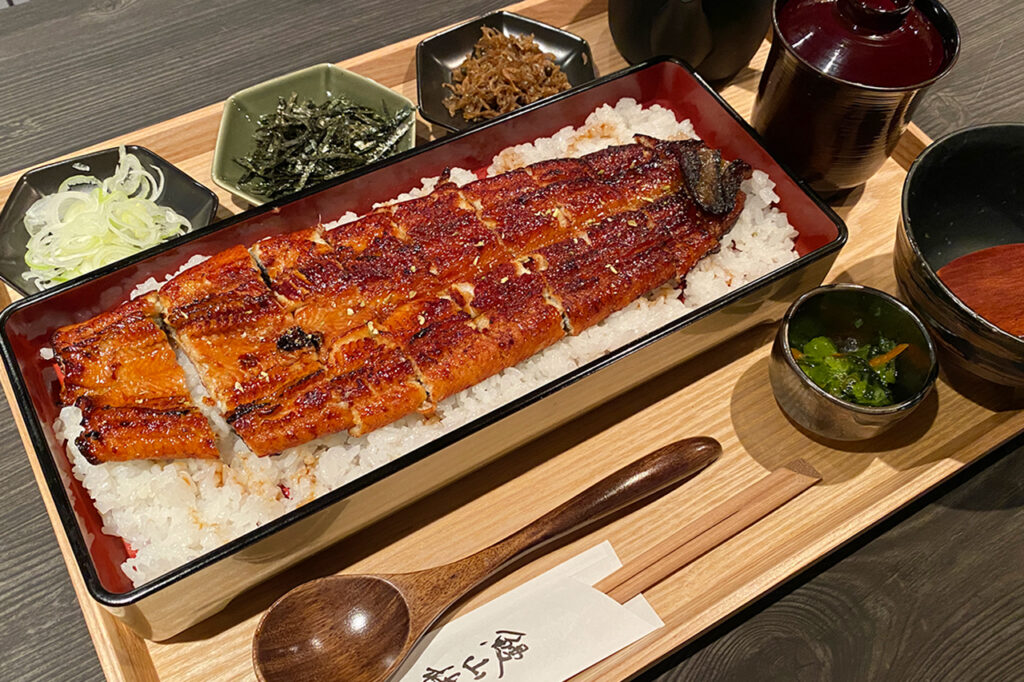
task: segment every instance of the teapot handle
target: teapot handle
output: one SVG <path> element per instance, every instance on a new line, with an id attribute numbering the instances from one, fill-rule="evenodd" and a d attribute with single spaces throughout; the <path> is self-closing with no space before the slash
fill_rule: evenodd
<path id="1" fill-rule="evenodd" d="M 651 30 L 651 47 L 654 55 L 672 55 L 682 59 L 695 69 L 706 58 L 713 46 L 711 29 L 702 7 L 702 0 L 668 0 L 655 15 Z"/>

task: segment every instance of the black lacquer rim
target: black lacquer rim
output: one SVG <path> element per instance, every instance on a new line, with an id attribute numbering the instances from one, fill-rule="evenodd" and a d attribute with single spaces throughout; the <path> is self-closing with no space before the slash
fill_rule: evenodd
<path id="1" fill-rule="evenodd" d="M 164 171 L 170 170 L 180 175 L 182 180 L 205 193 L 213 202 L 203 225 L 196 227 L 179 238 L 191 235 L 200 230 L 215 223 L 214 219 L 219 207 L 219 201 L 215 193 L 179 168 L 151 150 L 139 145 L 130 144 L 124 146 L 127 153 L 144 152 L 161 164 Z M 39 172 L 62 166 L 68 166 L 99 155 L 117 151 L 117 146 L 87 153 L 71 158 L 34 167 L 22 174 L 12 190 L 0 213 L 0 227 L 4 226 L 9 217 L 11 198 L 28 183 L 30 178 Z M 114 270 L 136 261 L 135 256 L 148 256 L 158 252 L 158 247 L 169 242 L 163 242 L 159 245 L 143 250 L 132 256 L 118 260 L 106 267 Z M 0 281 L 27 297 L 32 297 L 56 289 L 56 287 L 38 292 L 27 291 L 23 284 L 9 279 L 0 272 Z M 96 270 L 61 284 L 78 284 L 87 281 L 100 270 Z"/>
<path id="2" fill-rule="evenodd" d="M 927 328 L 919 316 L 904 303 L 886 292 L 867 286 L 849 283 L 836 283 L 815 288 L 801 295 L 789 308 L 783 318 L 777 335 L 782 346 L 784 358 L 788 368 L 797 375 L 802 385 L 808 386 L 815 394 L 844 409 L 866 415 L 881 416 L 905 413 L 924 400 L 932 388 L 938 374 L 938 362 L 935 347 Z M 855 291 L 875 296 L 893 305 L 916 324 L 925 340 L 929 359 L 929 369 L 921 388 L 908 398 L 898 403 L 877 407 L 856 404 L 837 398 L 820 387 L 801 370 L 793 357 L 789 339 L 789 326 L 792 319 L 803 304 L 809 299 L 837 291 Z"/>
<path id="3" fill-rule="evenodd" d="M 474 135 L 490 127 L 579 93 L 665 62 L 683 69 L 763 148 L 762 138 L 729 104 L 686 64 L 674 58 L 662 56 L 654 58 L 518 109 L 505 118 L 496 119 L 388 158 L 383 164 L 358 170 L 341 178 L 249 210 L 165 243 L 144 255 L 134 256 L 115 267 L 108 266 L 88 275 L 78 283 L 67 283 L 16 302 L 0 313 L 0 351 L 39 463 L 90 596 L 107 607 L 124 607 L 135 603 L 314 514 L 398 471 L 407 467 L 561 389 L 723 308 L 753 291 L 827 257 L 841 249 L 848 239 L 848 231 L 842 219 L 784 164 L 768 152 L 770 157 L 836 227 L 837 233 L 835 240 L 704 306 L 506 404 L 290 512 L 127 592 L 116 593 L 106 590 L 101 584 L 66 491 L 42 431 L 42 426 L 34 410 L 7 333 L 7 321 L 13 313 L 27 306 L 41 303 L 49 297 L 205 235 L 258 215 L 277 210 L 281 206 L 386 167 L 468 135 Z"/>
<path id="4" fill-rule="evenodd" d="M 797 60 L 800 65 L 816 74 L 833 82 L 877 93 L 907 93 L 926 88 L 944 76 L 951 70 L 958 60 L 962 41 L 959 29 L 948 10 L 937 0 L 915 0 L 914 4 L 934 23 L 938 21 L 948 24 L 952 29 L 952 33 L 943 36 L 943 43 L 951 47 L 952 52 L 945 67 L 937 74 L 926 80 L 909 86 L 889 87 L 872 85 L 848 80 L 823 72 L 799 55 L 784 37 L 778 23 L 778 9 L 780 2 L 788 2 L 792 0 L 773 0 L 772 15 L 772 41 L 778 40 L 784 47 L 787 53 Z"/>
<path id="5" fill-rule="evenodd" d="M 520 21 L 547 29 L 559 34 L 579 46 L 580 51 L 587 56 L 587 65 L 590 69 L 591 77 L 582 83 L 576 84 L 565 92 L 570 92 L 594 82 L 597 77 L 593 56 L 588 41 L 581 37 L 558 27 L 505 10 L 499 10 L 469 20 L 426 38 L 417 44 L 415 54 L 418 111 L 424 119 L 451 132 L 459 132 L 477 128 L 485 123 L 504 120 L 526 107 L 501 115 L 489 121 L 467 122 L 465 126 L 457 127 L 436 117 L 433 112 L 424 109 L 423 104 L 424 100 L 423 95 L 424 86 L 421 65 L 424 58 L 423 54 L 429 44 L 456 31 L 475 24 L 481 24 L 488 19 L 495 16 L 512 17 Z M 537 101 L 545 104 L 558 95 L 552 95 Z"/>
<path id="6" fill-rule="evenodd" d="M 916 173 L 927 162 L 927 158 L 942 147 L 961 137 L 966 137 L 980 130 L 1003 128 L 1012 128 L 1024 131 L 1024 123 L 993 123 L 967 127 L 948 134 L 934 141 L 914 160 L 907 173 L 901 196 L 901 227 L 913 254 L 914 259 L 920 264 L 929 285 L 937 288 L 944 298 L 942 302 L 949 306 L 957 313 L 995 337 L 1000 343 L 1019 346 L 1020 350 L 1024 353 L 1024 340 L 994 325 L 965 304 L 951 291 L 939 277 L 921 251 L 915 237 L 909 209 L 909 197 Z"/>

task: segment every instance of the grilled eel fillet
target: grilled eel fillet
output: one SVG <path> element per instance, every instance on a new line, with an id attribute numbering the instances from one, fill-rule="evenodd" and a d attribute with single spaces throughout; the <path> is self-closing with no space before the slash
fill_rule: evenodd
<path id="1" fill-rule="evenodd" d="M 53 334 L 52 344 L 61 376 L 60 401 L 65 405 L 74 405 L 82 410 L 84 431 L 75 439 L 78 449 L 92 463 L 137 459 L 141 452 L 152 458 L 217 458 L 218 454 L 213 434 L 206 419 L 193 405 L 185 383 L 185 376 L 164 333 L 154 320 L 156 310 L 151 297 L 143 297 L 85 322 L 61 328 Z"/>
<path id="2" fill-rule="evenodd" d="M 577 334 L 665 282 L 681 276 L 713 248 L 743 208 L 739 184 L 751 171 L 743 161 L 724 163 L 718 153 L 697 142 L 668 142 L 639 137 L 637 144 L 609 148 L 580 158 L 551 160 L 458 187 L 445 180 L 428 196 L 376 209 L 362 218 L 330 231 L 312 228 L 262 240 L 251 249 L 260 267 L 240 245 L 176 277 L 158 294 L 165 321 L 200 372 L 206 386 L 233 427 L 255 453 L 265 456 L 342 429 L 361 435 L 413 411 L 430 413 L 439 401 L 525 359 L 567 334 Z"/>

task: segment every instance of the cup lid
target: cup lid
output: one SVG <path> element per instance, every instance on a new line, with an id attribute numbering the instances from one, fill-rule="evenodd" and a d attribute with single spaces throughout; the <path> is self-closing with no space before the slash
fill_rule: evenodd
<path id="1" fill-rule="evenodd" d="M 914 0 L 780 0 L 776 5 L 776 22 L 783 39 L 798 56 L 815 68 L 835 78 L 870 86 L 888 88 L 909 88 L 922 85 L 940 75 L 949 65 L 955 55 L 955 49 L 948 49 L 949 42 L 956 44 L 956 37 L 951 41 Z"/>

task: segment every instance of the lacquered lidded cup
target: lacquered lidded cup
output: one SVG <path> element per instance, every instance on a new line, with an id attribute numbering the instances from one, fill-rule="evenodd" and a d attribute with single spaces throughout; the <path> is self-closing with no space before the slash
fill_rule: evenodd
<path id="1" fill-rule="evenodd" d="M 863 185 L 892 153 L 908 123 L 922 90 L 947 74 L 959 55 L 960 35 L 950 13 L 936 0 L 775 0 L 773 11 L 773 42 L 759 86 L 752 119 L 767 148 L 819 192 L 830 193 Z"/>

